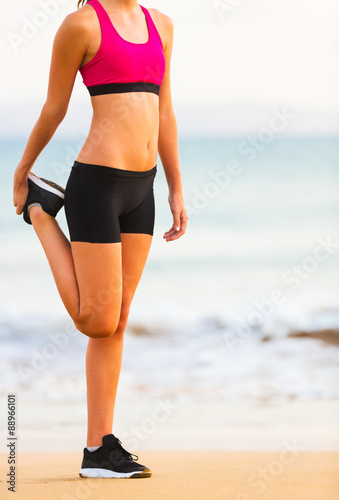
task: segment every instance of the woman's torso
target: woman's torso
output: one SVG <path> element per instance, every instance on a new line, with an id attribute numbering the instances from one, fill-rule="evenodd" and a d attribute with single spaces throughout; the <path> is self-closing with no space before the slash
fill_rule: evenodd
<path id="1" fill-rule="evenodd" d="M 132 92 L 108 93 L 92 96 L 93 117 L 89 133 L 84 144 L 77 157 L 80 162 L 103 165 L 121 169 L 141 171 L 153 168 L 157 160 L 159 121 L 159 96 L 153 92 Z M 88 14 L 90 22 L 90 44 L 81 68 L 83 79 L 89 90 L 97 87 L 90 85 L 104 83 L 103 87 L 109 86 L 110 79 L 119 82 L 124 79 L 130 80 L 144 81 L 145 79 L 140 71 L 145 65 L 145 70 L 150 76 L 147 80 L 161 83 L 164 61 L 155 61 L 152 69 L 153 57 L 152 51 L 158 52 L 158 60 L 160 56 L 159 51 L 162 46 L 161 38 L 147 10 L 134 11 L 133 30 L 127 28 L 120 16 L 116 13 L 103 9 L 104 5 L 95 0 L 83 8 L 92 9 Z M 135 79 L 133 73 L 133 61 L 136 61 Z M 156 70 L 158 75 L 152 78 Z M 114 82 L 113 87 L 119 85 Z M 140 85 L 135 86 L 140 89 Z"/>

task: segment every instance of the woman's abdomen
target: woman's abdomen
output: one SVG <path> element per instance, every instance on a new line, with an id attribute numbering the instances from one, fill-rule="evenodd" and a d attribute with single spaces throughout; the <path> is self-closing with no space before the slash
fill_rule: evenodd
<path id="1" fill-rule="evenodd" d="M 128 170 L 147 170 L 153 168 L 157 160 L 158 136 L 159 125 L 158 96 L 150 93 L 142 92 L 138 93 L 114 94 L 92 97 L 93 117 L 89 133 L 81 150 L 78 155 L 77 160 L 81 162 L 108 166 Z"/>

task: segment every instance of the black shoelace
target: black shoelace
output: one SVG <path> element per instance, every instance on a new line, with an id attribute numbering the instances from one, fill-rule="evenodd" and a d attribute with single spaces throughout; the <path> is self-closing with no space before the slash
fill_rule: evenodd
<path id="1" fill-rule="evenodd" d="M 116 438 L 117 440 L 114 447 L 115 448 L 119 451 L 122 456 L 128 460 L 132 461 L 136 461 L 140 458 L 137 455 L 130 453 L 126 450 L 123 447 L 121 441 L 117 438 Z"/>

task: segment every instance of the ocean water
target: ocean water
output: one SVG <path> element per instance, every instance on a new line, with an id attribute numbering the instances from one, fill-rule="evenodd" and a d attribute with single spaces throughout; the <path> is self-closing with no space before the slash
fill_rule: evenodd
<path id="1" fill-rule="evenodd" d="M 339 397 L 339 290 L 339 232 L 338 217 L 339 143 L 337 138 L 277 138 L 257 149 L 249 145 L 249 137 L 205 138 L 182 138 L 179 146 L 189 223 L 186 235 L 176 242 L 166 243 L 161 236 L 172 224 L 168 203 L 165 178 L 159 160 L 155 188 L 157 212 L 154 241 L 144 273 L 133 303 L 126 338 L 122 373 L 119 391 L 127 397 L 161 397 L 214 398 L 219 401 L 273 401 L 333 399 Z M 1 288 L 0 293 L 1 393 L 20 392 L 28 398 L 55 401 L 84 401 L 84 360 L 86 337 L 74 330 L 59 298 L 43 252 L 32 229 L 16 216 L 12 204 L 12 173 L 23 151 L 25 141 L 3 139 L 0 143 L 2 159 L 0 193 L 1 221 L 0 234 Z M 64 185 L 82 139 L 52 140 L 33 168 L 36 173 Z M 67 233 L 64 215 L 62 211 L 57 218 Z"/>

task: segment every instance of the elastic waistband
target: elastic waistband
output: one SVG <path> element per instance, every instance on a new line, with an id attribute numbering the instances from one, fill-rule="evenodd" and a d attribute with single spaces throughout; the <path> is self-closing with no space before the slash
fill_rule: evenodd
<path id="1" fill-rule="evenodd" d="M 104 175 L 112 177 L 131 178 L 144 178 L 150 176 L 155 175 L 157 171 L 157 164 L 152 169 L 144 171 L 137 171 L 121 169 L 100 165 L 83 163 L 83 162 L 74 161 L 73 169 L 80 170 L 84 172 L 87 172 L 93 175 Z"/>

